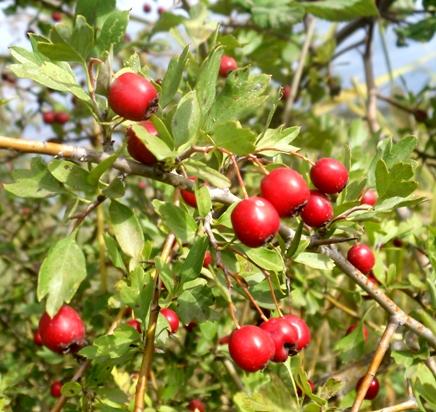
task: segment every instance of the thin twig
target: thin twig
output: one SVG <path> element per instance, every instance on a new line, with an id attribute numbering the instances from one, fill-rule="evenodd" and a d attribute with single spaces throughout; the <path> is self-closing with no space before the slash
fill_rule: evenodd
<path id="1" fill-rule="evenodd" d="M 417 403 L 415 399 L 411 399 L 409 400 L 396 405 L 376 410 L 370 412 L 399 412 L 408 410 L 417 409 L 418 407 Z"/>
<path id="2" fill-rule="evenodd" d="M 327 239 L 323 239 L 315 238 L 311 239 L 311 241 L 309 247 L 315 247 L 323 245 L 327 245 L 343 243 L 350 242 L 350 241 L 359 240 L 359 237 L 355 236 L 351 237 L 334 237 Z"/>

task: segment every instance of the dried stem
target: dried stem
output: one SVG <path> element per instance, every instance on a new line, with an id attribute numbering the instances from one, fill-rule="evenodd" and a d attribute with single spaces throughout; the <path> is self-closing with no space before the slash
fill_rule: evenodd
<path id="1" fill-rule="evenodd" d="M 399 412 L 408 410 L 417 409 L 418 407 L 417 403 L 415 399 L 411 399 L 409 400 L 396 405 L 380 409 L 371 412 Z"/>
<path id="2" fill-rule="evenodd" d="M 367 372 L 357 391 L 356 398 L 351 409 L 351 412 L 358 412 L 364 399 L 367 392 L 372 381 L 375 376 L 378 369 L 383 359 L 385 354 L 389 348 L 390 342 L 395 332 L 400 325 L 400 321 L 397 316 L 392 316 L 384 332 L 372 359 Z"/>

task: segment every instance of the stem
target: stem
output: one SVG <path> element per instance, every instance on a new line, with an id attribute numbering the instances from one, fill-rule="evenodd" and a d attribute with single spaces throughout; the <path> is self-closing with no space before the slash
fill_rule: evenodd
<path id="1" fill-rule="evenodd" d="M 399 412 L 418 408 L 417 401 L 416 403 L 415 399 L 411 399 L 409 400 L 396 405 L 380 409 L 371 412 Z"/>
<path id="2" fill-rule="evenodd" d="M 240 276 L 236 274 L 233 274 L 232 276 L 243 290 L 247 297 L 255 308 L 258 311 L 259 315 L 263 321 L 268 321 L 268 319 L 254 298 L 251 294 L 245 282 L 245 280 L 241 280 Z"/>
<path id="3" fill-rule="evenodd" d="M 235 155 L 231 154 L 229 154 L 235 170 L 235 172 L 237 176 L 238 182 L 241 188 L 245 199 L 246 199 L 249 197 L 246 189 L 245 184 L 242 178 L 239 167 L 237 163 Z"/>
<path id="4" fill-rule="evenodd" d="M 357 391 L 356 398 L 351 409 L 351 412 L 358 412 L 364 399 L 368 389 L 382 361 L 385 354 L 389 347 L 392 338 L 400 323 L 399 319 L 395 316 L 392 316 L 384 332 L 376 350 L 367 372 Z"/>
<path id="5" fill-rule="evenodd" d="M 270 275 L 267 271 L 263 270 L 262 271 L 267 280 L 271 294 L 274 304 L 280 317 L 284 316 L 283 315 L 282 311 L 281 311 L 279 303 L 277 299 Z"/>
<path id="6" fill-rule="evenodd" d="M 105 231 L 105 227 L 104 210 L 100 206 L 97 210 L 97 238 L 99 254 L 99 269 L 101 281 L 101 288 L 105 293 L 108 289 L 108 274 L 106 264 L 106 246 L 104 236 Z"/>

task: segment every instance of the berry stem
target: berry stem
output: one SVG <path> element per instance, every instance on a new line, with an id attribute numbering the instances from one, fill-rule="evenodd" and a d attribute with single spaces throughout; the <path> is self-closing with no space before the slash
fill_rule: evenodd
<path id="1" fill-rule="evenodd" d="M 271 279 L 271 275 L 267 272 L 268 271 L 262 270 L 263 273 L 266 278 L 270 289 L 271 295 L 277 310 L 279 316 L 282 317 L 283 315 L 282 311 L 281 311 L 279 303 L 276 296 L 273 284 Z"/>
<path id="2" fill-rule="evenodd" d="M 242 178 L 240 171 L 235 155 L 227 151 L 223 151 L 228 154 L 234 167 L 235 172 L 240 186 L 243 193 L 244 198 L 246 199 L 249 197 L 246 189 L 245 184 Z"/>
<path id="3" fill-rule="evenodd" d="M 370 385 L 382 361 L 385 354 L 389 348 L 390 342 L 395 332 L 400 325 L 400 321 L 397 316 L 393 315 L 390 319 L 388 325 L 387 325 L 372 359 L 367 372 L 362 381 L 358 389 L 355 400 L 351 408 L 351 412 L 358 412 L 364 399 Z"/>
<path id="4" fill-rule="evenodd" d="M 268 175 L 270 173 L 265 167 L 259 159 L 254 155 L 249 155 L 247 158 L 255 165 L 261 170 L 264 175 Z"/>
<path id="5" fill-rule="evenodd" d="M 250 292 L 245 282 L 239 275 L 235 274 L 232 275 L 232 276 L 243 290 L 247 297 L 255 308 L 258 311 L 259 315 L 263 321 L 268 321 L 268 319 Z"/>

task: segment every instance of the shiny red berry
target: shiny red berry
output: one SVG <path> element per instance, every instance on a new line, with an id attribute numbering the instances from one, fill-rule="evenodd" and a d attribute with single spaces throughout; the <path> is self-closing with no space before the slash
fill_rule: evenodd
<path id="1" fill-rule="evenodd" d="M 182 197 L 186 204 L 187 204 L 192 207 L 197 207 L 196 197 L 194 192 L 190 190 L 184 189 L 183 188 L 180 192 Z M 195 181 L 197 178 L 193 176 L 189 176 L 188 179 Z"/>
<path id="2" fill-rule="evenodd" d="M 311 392 L 314 393 L 315 391 L 315 385 L 313 381 L 312 380 L 308 380 L 307 383 L 309 384 Z M 297 388 L 297 393 L 300 398 L 303 394 L 303 392 L 302 388 L 298 387 Z"/>
<path id="3" fill-rule="evenodd" d="M 237 365 L 242 369 L 249 372 L 254 372 L 263 369 L 269 361 L 274 356 L 275 350 L 275 346 L 270 334 L 259 327 L 252 325 L 245 325 L 233 331 L 229 340 L 229 351 L 232 358 Z"/>
<path id="4" fill-rule="evenodd" d="M 39 330 L 35 330 L 33 336 L 33 340 L 34 344 L 38 346 L 42 346 L 43 344 L 41 336 Z"/>
<path id="5" fill-rule="evenodd" d="M 377 202 L 378 196 L 377 191 L 374 189 L 368 188 L 370 189 L 365 190 L 362 195 L 360 201 L 361 204 L 365 204 L 373 206 L 375 206 Z"/>
<path id="6" fill-rule="evenodd" d="M 239 202 L 232 212 L 231 219 L 235 234 L 240 241 L 247 246 L 252 247 L 257 247 L 261 246 L 274 236 L 278 231 L 280 227 L 280 217 L 272 204 L 264 198 L 258 197 L 252 197 Z"/>
<path id="7" fill-rule="evenodd" d="M 290 323 L 290 322 L 283 318 L 272 318 L 267 321 L 260 324 L 260 328 L 270 333 L 275 345 L 275 352 L 272 361 L 277 362 L 285 362 L 289 355 L 289 351 L 295 349 L 298 341 L 298 332 Z"/>
<path id="8" fill-rule="evenodd" d="M 311 333 L 309 328 L 306 322 L 301 318 L 295 315 L 288 314 L 283 316 L 283 318 L 292 325 L 297 332 L 297 339 L 295 348 L 296 352 L 301 350 L 308 346 L 311 340 Z"/>
<path id="9" fill-rule="evenodd" d="M 55 112 L 51 111 L 47 111 L 42 113 L 43 122 L 47 124 L 51 124 L 55 122 Z"/>
<path id="10" fill-rule="evenodd" d="M 271 203 L 282 217 L 290 216 L 297 212 L 308 202 L 310 195 L 310 191 L 305 181 L 301 175 L 293 169 L 286 167 L 281 167 L 276 169 L 275 169 L 268 175 L 264 177 L 261 183 L 261 195 Z"/>
<path id="11" fill-rule="evenodd" d="M 39 331 L 43 344 L 53 351 L 56 352 L 61 353 L 68 350 L 75 351 L 84 345 L 85 339 L 85 326 L 79 314 L 69 305 L 64 305 L 53 318 L 50 318 L 48 314 L 44 313 L 39 322 Z"/>
<path id="12" fill-rule="evenodd" d="M 358 244 L 353 246 L 348 250 L 347 257 L 350 263 L 354 266 L 360 271 L 365 274 L 368 274 L 375 265 L 375 257 L 370 247 L 364 244 Z"/>
<path id="13" fill-rule="evenodd" d="M 374 377 L 370 384 L 365 396 L 364 399 L 371 400 L 373 400 L 377 395 L 379 391 L 379 383 L 378 379 Z M 360 378 L 356 385 L 356 392 L 359 388 L 359 387 L 363 381 L 364 377 Z"/>
<path id="14" fill-rule="evenodd" d="M 203 267 L 206 267 L 210 266 L 213 262 L 213 257 L 210 251 L 208 249 L 205 253 L 203 263 Z"/>
<path id="15" fill-rule="evenodd" d="M 158 95 L 156 90 L 152 83 L 140 75 L 132 72 L 128 72 L 120 75 L 113 81 L 109 88 L 108 99 L 111 109 L 117 114 L 129 120 L 138 121 L 144 120 L 156 107 Z"/>
<path id="16" fill-rule="evenodd" d="M 133 130 L 132 128 L 128 128 L 127 133 L 127 149 L 129 154 L 136 160 L 144 164 L 148 165 L 152 165 L 156 163 L 157 159 L 149 150 Z M 157 131 L 153 124 L 150 120 L 139 122 L 140 126 L 144 127 L 148 133 L 155 136 L 157 135 Z"/>
<path id="17" fill-rule="evenodd" d="M 206 408 L 204 404 L 201 400 L 197 399 L 194 399 L 190 401 L 188 405 L 188 410 L 194 412 L 205 412 L 206 410 Z"/>
<path id="18" fill-rule="evenodd" d="M 60 22 L 62 20 L 63 14 L 59 11 L 53 11 L 51 15 L 53 21 L 56 22 Z"/>
<path id="19" fill-rule="evenodd" d="M 59 124 L 63 124 L 67 123 L 70 119 L 70 117 L 68 113 L 62 112 L 56 112 L 55 115 L 55 122 Z"/>
<path id="20" fill-rule="evenodd" d="M 61 397 L 62 394 L 61 391 L 63 385 L 62 382 L 57 380 L 52 383 L 50 388 L 50 392 L 53 397 L 57 398 Z"/>
<path id="21" fill-rule="evenodd" d="M 237 69 L 238 68 L 236 60 L 232 57 L 227 55 L 223 55 L 221 58 L 220 66 L 219 71 L 220 76 L 225 77 L 226 77 L 230 74 L 229 73 Z"/>
<path id="22" fill-rule="evenodd" d="M 308 201 L 300 213 L 300 215 L 304 223 L 312 227 L 320 227 L 326 224 L 332 219 L 334 214 L 332 205 L 328 198 L 323 194 L 319 192 L 315 191 L 310 191 L 310 196 Z"/>
<path id="23" fill-rule="evenodd" d="M 164 308 L 160 310 L 160 312 L 167 320 L 169 324 L 171 333 L 176 333 L 179 327 L 179 318 L 176 312 L 171 309 L 167 308 Z"/>
<path id="24" fill-rule="evenodd" d="M 363 324 L 362 329 L 362 334 L 364 341 L 367 341 L 369 335 L 367 327 Z M 348 335 L 354 331 L 359 324 L 360 323 L 354 323 L 348 327 L 346 331 L 346 335 Z"/>
<path id="25" fill-rule="evenodd" d="M 143 9 L 144 13 L 149 13 L 151 11 L 151 7 L 150 4 L 146 3 L 143 5 Z"/>
<path id="26" fill-rule="evenodd" d="M 348 182 L 348 172 L 344 165 L 336 159 L 330 158 L 320 158 L 311 169 L 310 176 L 313 183 L 320 192 L 330 194 L 338 193 L 342 191 Z"/>
<path id="27" fill-rule="evenodd" d="M 138 320 L 134 319 L 131 319 L 127 321 L 127 324 L 135 329 L 138 333 L 142 333 L 141 324 Z"/>

